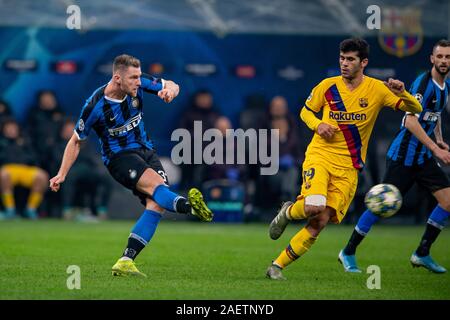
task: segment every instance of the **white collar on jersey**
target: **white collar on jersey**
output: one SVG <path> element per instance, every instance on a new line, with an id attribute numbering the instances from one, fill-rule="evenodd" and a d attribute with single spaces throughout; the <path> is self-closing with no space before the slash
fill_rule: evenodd
<path id="1" fill-rule="evenodd" d="M 446 84 L 445 79 L 442 87 L 441 87 L 437 81 L 434 81 L 436 80 L 432 78 L 433 82 L 441 89 L 439 90 L 445 90 Z"/>
<path id="2" fill-rule="evenodd" d="M 124 99 L 121 100 L 112 98 L 105 95 L 104 97 L 108 100 L 116 103 L 121 103 L 127 99 L 127 94 L 124 98 Z"/>
<path id="3" fill-rule="evenodd" d="M 125 97 L 121 100 L 112 98 L 105 95 L 104 94 L 105 99 L 106 99 L 113 102 L 117 103 L 121 103 L 127 99 L 127 95 L 125 95 Z M 108 84 L 110 83 L 109 81 Z"/>

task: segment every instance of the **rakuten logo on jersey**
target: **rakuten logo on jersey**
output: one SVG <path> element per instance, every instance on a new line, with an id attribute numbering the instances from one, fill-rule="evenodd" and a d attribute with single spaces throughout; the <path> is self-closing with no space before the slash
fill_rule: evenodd
<path id="1" fill-rule="evenodd" d="M 367 118 L 367 114 L 355 113 L 337 112 L 329 111 L 329 118 L 338 121 L 365 121 Z"/>

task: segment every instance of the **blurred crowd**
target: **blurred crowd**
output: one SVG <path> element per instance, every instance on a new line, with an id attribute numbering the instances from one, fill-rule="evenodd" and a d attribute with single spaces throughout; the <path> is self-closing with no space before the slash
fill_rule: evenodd
<path id="1" fill-rule="evenodd" d="M 66 115 L 58 102 L 54 93 L 49 90 L 43 90 L 37 94 L 35 104 L 30 108 L 23 124 L 19 124 L 7 102 L 0 100 L 0 163 L 1 219 L 12 219 L 20 217 L 31 219 L 36 219 L 42 217 L 50 217 L 88 221 L 93 221 L 106 218 L 109 199 L 111 182 L 104 167 L 96 153 L 96 146 L 89 141 L 83 145 L 83 149 L 59 193 L 52 193 L 48 191 L 49 176 L 57 173 L 66 144 L 72 135 L 75 125 L 74 120 Z"/>
<path id="2" fill-rule="evenodd" d="M 220 112 L 220 107 L 215 105 L 212 93 L 207 90 L 199 90 L 193 96 L 190 104 L 181 116 L 179 126 L 189 131 L 194 140 L 194 121 L 202 121 L 202 134 L 208 129 L 217 128 L 225 138 L 233 131 L 226 129 L 241 129 L 245 131 L 249 129 L 277 129 L 280 143 L 279 148 L 279 171 L 274 175 L 260 175 L 260 164 L 250 164 L 249 155 L 250 145 L 259 143 L 255 141 L 246 140 L 246 164 L 238 164 L 235 157 L 233 164 L 198 164 L 182 165 L 182 174 L 181 189 L 186 189 L 192 185 L 203 189 L 215 182 L 220 186 L 226 181 L 237 188 L 244 190 L 243 203 L 243 209 L 246 219 L 258 219 L 262 212 L 275 209 L 283 201 L 295 199 L 301 184 L 301 166 L 306 148 L 310 138 L 309 132 L 302 130 L 301 124 L 295 115 L 290 112 L 287 100 L 282 96 L 276 96 L 267 101 L 264 96 L 257 94 L 247 97 L 239 115 L 238 123 L 234 128 L 230 119 Z M 228 152 L 229 148 L 234 148 L 231 152 L 240 152 L 236 149 L 237 141 L 231 142 L 231 146 L 226 145 L 231 139 L 224 139 L 224 153 Z M 203 149 L 207 143 L 203 142 Z"/>

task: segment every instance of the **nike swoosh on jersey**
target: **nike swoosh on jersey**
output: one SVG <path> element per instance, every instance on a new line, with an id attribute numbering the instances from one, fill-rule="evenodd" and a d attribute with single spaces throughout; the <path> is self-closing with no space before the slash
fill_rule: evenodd
<path id="1" fill-rule="evenodd" d="M 337 104 L 343 101 L 341 100 L 332 100 L 331 99 L 330 104 Z"/>

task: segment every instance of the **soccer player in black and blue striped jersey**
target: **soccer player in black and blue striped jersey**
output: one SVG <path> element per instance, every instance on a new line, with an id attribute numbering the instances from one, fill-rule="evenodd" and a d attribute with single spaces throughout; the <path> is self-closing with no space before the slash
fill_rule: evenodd
<path id="1" fill-rule="evenodd" d="M 133 228 L 128 239 L 128 243 L 122 256 L 112 268 L 112 275 L 135 275 L 146 276 L 135 267 L 134 259 L 152 238 L 164 210 L 186 214 L 190 213 L 205 221 L 212 221 L 212 213 L 206 205 L 199 190 L 193 188 L 189 190 L 188 199 L 174 193 L 168 188 L 168 179 L 163 167 L 145 130 L 143 120 L 143 92 L 154 94 L 169 104 L 179 93 L 179 86 L 173 81 L 142 75 L 140 62 L 137 58 L 124 54 L 115 58 L 113 65 L 113 75 L 110 81 L 96 90 L 87 100 L 82 110 L 74 132 L 66 147 L 58 174 L 50 180 L 50 187 L 52 191 L 57 192 L 64 181 L 71 167 L 75 161 L 80 151 L 81 142 L 87 137 L 92 129 L 96 132 L 101 144 L 103 161 L 112 176 L 120 183 L 138 196 L 145 207 L 145 210 Z"/>
<path id="2" fill-rule="evenodd" d="M 450 215 L 450 180 L 437 161 L 435 157 L 444 165 L 450 165 L 450 158 L 449 145 L 444 142 L 441 129 L 441 113 L 447 104 L 450 88 L 450 80 L 445 78 L 450 70 L 450 40 L 440 40 L 434 45 L 432 54 L 430 58 L 433 65 L 431 70 L 420 75 L 414 82 L 410 91 L 419 101 L 423 107 L 423 111 L 419 114 L 405 113 L 400 129 L 390 146 L 387 155 L 387 169 L 382 183 L 394 184 L 404 196 L 412 186 L 416 182 L 433 194 L 438 204 L 429 217 L 425 231 L 418 247 L 409 260 L 414 267 L 424 267 L 435 273 L 443 273 L 447 270 L 438 264 L 431 258 L 430 251 L 431 246 L 445 225 Z M 367 209 L 361 216 L 346 246 L 339 254 L 339 261 L 343 264 L 345 271 L 358 273 L 362 271 L 357 267 L 355 256 L 357 247 L 368 233 L 371 227 L 381 218 Z M 434 133 L 436 142 L 431 138 Z"/>

